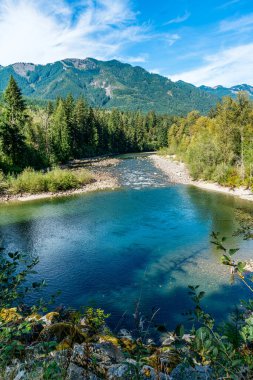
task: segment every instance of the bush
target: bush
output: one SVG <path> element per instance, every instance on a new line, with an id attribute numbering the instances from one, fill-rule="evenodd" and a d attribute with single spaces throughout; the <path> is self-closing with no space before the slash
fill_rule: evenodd
<path id="1" fill-rule="evenodd" d="M 226 184 L 228 179 L 228 177 L 231 173 L 233 169 L 231 166 L 224 163 L 221 163 L 217 165 L 214 171 L 211 179 L 220 184 Z"/>
<path id="2" fill-rule="evenodd" d="M 54 192 L 68 190 L 73 188 L 77 188 L 79 183 L 74 173 L 68 170 L 64 171 L 58 168 L 57 168 L 46 174 L 47 191 Z"/>
<path id="3" fill-rule="evenodd" d="M 36 172 L 32 169 L 31 168 L 27 168 L 20 174 L 16 177 L 9 177 L 9 188 L 11 192 L 15 194 L 27 192 L 28 193 L 37 193 L 46 191 L 46 179 L 44 174 L 40 172 Z"/>
<path id="4" fill-rule="evenodd" d="M 3 171 L 0 170 L 0 193 L 4 193 L 7 188 L 8 188 L 8 183 L 7 185 L 6 179 L 4 175 Z"/>
<path id="5" fill-rule="evenodd" d="M 9 188 L 10 192 L 15 194 L 22 193 L 29 193 L 33 194 L 45 192 L 49 191 L 50 192 L 64 191 L 77 188 L 85 184 L 89 183 L 92 179 L 92 175 L 86 170 L 73 171 L 69 170 L 63 170 L 59 168 L 56 168 L 49 172 L 45 173 L 37 172 L 30 168 L 27 168 L 20 174 L 16 177 L 9 177 Z"/>
<path id="6" fill-rule="evenodd" d="M 92 179 L 92 175 L 86 170 L 80 170 L 75 172 L 70 170 L 62 170 L 58 168 L 54 169 L 46 175 L 47 189 L 47 191 L 55 192 L 60 191 L 69 190 L 71 189 L 80 187 L 82 185 L 89 183 Z"/>
<path id="7" fill-rule="evenodd" d="M 166 156 L 170 155 L 171 151 L 169 148 L 165 147 L 162 147 L 164 148 L 160 148 L 158 151 L 158 154 L 161 156 Z"/>
<path id="8" fill-rule="evenodd" d="M 77 179 L 79 185 L 84 185 L 91 182 L 93 179 L 92 173 L 85 169 L 79 169 L 74 172 L 75 176 Z"/>

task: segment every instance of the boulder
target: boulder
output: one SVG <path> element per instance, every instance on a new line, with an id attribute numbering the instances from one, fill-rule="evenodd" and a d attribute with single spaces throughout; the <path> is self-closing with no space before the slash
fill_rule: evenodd
<path id="1" fill-rule="evenodd" d="M 160 372 L 158 374 L 154 369 L 154 368 L 147 365 L 146 365 L 142 367 L 141 371 L 142 379 L 145 380 L 158 380 L 156 379 L 163 380 L 169 380 L 170 378 L 169 376 L 165 374 Z"/>
<path id="2" fill-rule="evenodd" d="M 116 346 L 110 342 L 104 342 L 100 343 L 96 343 L 91 346 L 93 356 L 97 359 L 98 363 L 101 363 L 101 365 L 107 366 L 118 363 L 122 361 L 124 361 L 124 356 L 120 348 Z"/>
<path id="3" fill-rule="evenodd" d="M 68 368 L 67 373 L 66 380 L 84 380 L 85 378 L 84 368 L 80 367 L 73 363 L 70 363 L 69 367 Z"/>
<path id="4" fill-rule="evenodd" d="M 55 321 L 57 321 L 59 317 L 59 313 L 57 312 L 51 312 L 47 314 L 43 316 L 43 317 L 39 320 L 43 322 L 48 326 L 52 325 Z"/>
<path id="5" fill-rule="evenodd" d="M 118 337 L 121 338 L 125 338 L 129 340 L 133 340 L 133 338 L 131 334 L 128 330 L 124 329 L 121 329 L 118 334 Z"/>
<path id="6" fill-rule="evenodd" d="M 76 344 L 75 344 L 73 348 L 72 355 L 70 359 L 71 362 L 81 367 L 83 367 L 87 366 L 87 359 L 85 353 L 85 349 L 84 345 Z"/>
<path id="7" fill-rule="evenodd" d="M 194 368 L 183 364 L 179 364 L 171 373 L 171 380 L 214 380 L 211 369 L 207 366 L 197 366 Z"/>
<path id="8" fill-rule="evenodd" d="M 71 363 L 68 368 L 67 373 L 66 380 L 102 380 L 94 374 L 90 372 L 85 371 L 85 369 L 76 365 L 77 364 Z"/>
<path id="9" fill-rule="evenodd" d="M 37 313 L 32 313 L 32 314 L 25 318 L 25 321 L 31 322 L 35 322 L 41 320 L 42 316 Z"/>
<path id="10" fill-rule="evenodd" d="M 70 358 L 72 350 L 70 349 L 63 349 L 65 350 L 54 351 L 49 354 L 52 359 L 56 362 L 59 367 L 64 369 L 65 370 L 67 369 L 70 362 Z"/>
<path id="11" fill-rule="evenodd" d="M 136 374 L 132 366 L 127 364 L 114 364 L 108 369 L 107 376 L 108 380 L 129 380 L 135 376 Z"/>

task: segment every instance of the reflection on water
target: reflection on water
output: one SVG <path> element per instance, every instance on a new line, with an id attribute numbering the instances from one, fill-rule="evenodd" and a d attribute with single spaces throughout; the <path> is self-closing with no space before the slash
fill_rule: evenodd
<path id="1" fill-rule="evenodd" d="M 160 307 L 159 320 L 173 325 L 178 319 L 182 320 L 181 314 L 188 306 L 187 285 L 198 284 L 207 291 L 206 306 L 212 308 L 217 316 L 223 316 L 241 297 L 239 290 L 244 291 L 239 284 L 233 287 L 229 285 L 229 277 L 225 268 L 219 264 L 219 254 L 209 243 L 210 233 L 214 230 L 230 236 L 235 228 L 234 213 L 236 208 L 250 208 L 251 204 L 223 194 L 211 193 L 191 187 L 169 184 L 160 171 L 146 158 L 123 160 L 118 166 L 110 168 L 111 173 L 120 177 L 121 182 L 124 186 L 121 191 L 96 193 L 69 198 L 33 202 L 16 205 L 0 206 L 0 232 L 4 246 L 10 249 L 21 249 L 32 255 L 39 255 L 40 261 L 38 268 L 39 275 L 47 280 L 48 287 L 45 291 L 48 295 L 61 288 L 62 292 L 59 302 L 76 307 L 89 304 L 99 306 L 112 313 L 112 323 L 116 322 L 124 312 L 133 313 L 138 296 L 142 293 L 141 306 L 144 313 L 150 313 L 153 307 Z M 230 244 L 241 247 L 242 256 L 248 257 L 253 244 L 234 237 Z"/>

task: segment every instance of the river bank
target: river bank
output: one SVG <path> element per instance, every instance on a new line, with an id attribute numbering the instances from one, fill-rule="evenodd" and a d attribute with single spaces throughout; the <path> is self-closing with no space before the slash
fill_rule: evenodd
<path id="1" fill-rule="evenodd" d="M 73 160 L 66 165 L 61 166 L 62 169 L 67 169 L 76 170 L 85 168 L 91 172 L 93 179 L 91 182 L 79 188 L 76 188 L 64 191 L 52 192 L 47 192 L 32 194 L 28 193 L 16 194 L 7 193 L 0 195 L 0 203 L 13 202 L 23 202 L 36 200 L 69 196 L 111 189 L 113 190 L 121 187 L 117 177 L 113 175 L 110 172 L 109 168 L 116 166 L 121 162 L 121 159 L 113 157 L 100 157 L 97 157 L 77 160 Z M 176 160 L 174 156 L 160 156 L 157 154 L 150 154 L 149 157 L 155 167 L 161 170 L 166 176 L 171 183 L 189 185 L 195 186 L 204 190 L 219 192 L 237 197 L 241 199 L 253 201 L 253 193 L 248 189 L 242 187 L 233 189 L 219 185 L 219 184 L 201 180 L 193 181 L 185 164 Z"/>
<path id="2" fill-rule="evenodd" d="M 168 177 L 170 182 L 175 183 L 195 186 L 204 190 L 211 191 L 219 192 L 227 194 L 238 197 L 245 200 L 253 201 L 253 193 L 248 189 L 242 187 L 233 189 L 219 185 L 219 184 L 201 180 L 195 181 L 192 179 L 187 168 L 185 164 L 181 162 L 175 160 L 175 158 L 171 156 L 165 156 L 165 157 L 155 154 L 150 157 L 156 167 L 164 172 Z"/>
<path id="3" fill-rule="evenodd" d="M 108 173 L 106 170 L 107 167 L 113 166 L 118 164 L 119 160 L 112 158 L 102 158 L 98 157 L 98 158 L 87 159 L 83 160 L 76 160 L 72 161 L 67 165 L 60 167 L 63 169 L 72 169 L 74 170 L 84 168 L 90 170 L 92 175 L 92 181 L 89 183 L 84 185 L 79 188 L 74 188 L 69 190 L 63 191 L 51 192 L 47 192 L 32 194 L 28 193 L 16 194 L 6 193 L 0 195 L 0 203 L 19 202 L 23 202 L 51 198 L 64 197 L 98 191 L 106 190 L 111 189 L 113 190 L 119 187 L 117 179 Z M 96 170 L 94 169 L 102 169 L 100 170 Z"/>

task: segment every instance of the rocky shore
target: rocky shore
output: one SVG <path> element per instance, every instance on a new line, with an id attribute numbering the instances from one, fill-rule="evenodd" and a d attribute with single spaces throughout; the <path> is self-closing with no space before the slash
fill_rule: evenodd
<path id="1" fill-rule="evenodd" d="M 194 181 L 189 174 L 189 173 L 185 164 L 176 160 L 174 156 L 160 156 L 155 154 L 155 155 L 150 156 L 155 166 L 164 172 L 168 177 L 170 182 L 175 183 L 195 186 L 204 190 L 220 192 L 226 194 L 235 196 L 245 200 L 253 201 L 253 193 L 248 189 L 242 187 L 233 189 L 219 185 L 218 183 L 212 183 L 212 182 L 197 180 L 199 181 Z"/>
<path id="2" fill-rule="evenodd" d="M 105 324 L 98 326 L 94 324 L 96 316 L 92 318 L 83 317 L 73 320 L 73 313 L 62 308 L 42 316 L 36 313 L 24 318 L 15 307 L 11 309 L 1 309 L 1 319 L 10 324 L 21 325 L 25 321 L 30 323 L 29 335 L 20 336 L 20 344 L 25 340 L 26 346 L 22 359 L 14 358 L 10 361 L 0 374 L 0 380 L 42 380 L 46 379 L 69 380 L 132 380 L 136 379 L 147 380 L 180 380 L 184 379 L 199 380 L 213 380 L 210 368 L 206 366 L 197 365 L 193 367 L 180 364 L 181 358 L 172 348 L 177 338 L 175 334 L 171 334 L 158 346 L 149 338 L 146 343 L 140 338 L 134 338 L 129 330 L 121 329 L 117 334 L 113 334 Z M 189 335 L 185 335 L 180 339 L 187 344 L 193 338 Z M 52 347 L 46 354 L 45 347 L 50 343 Z"/>

